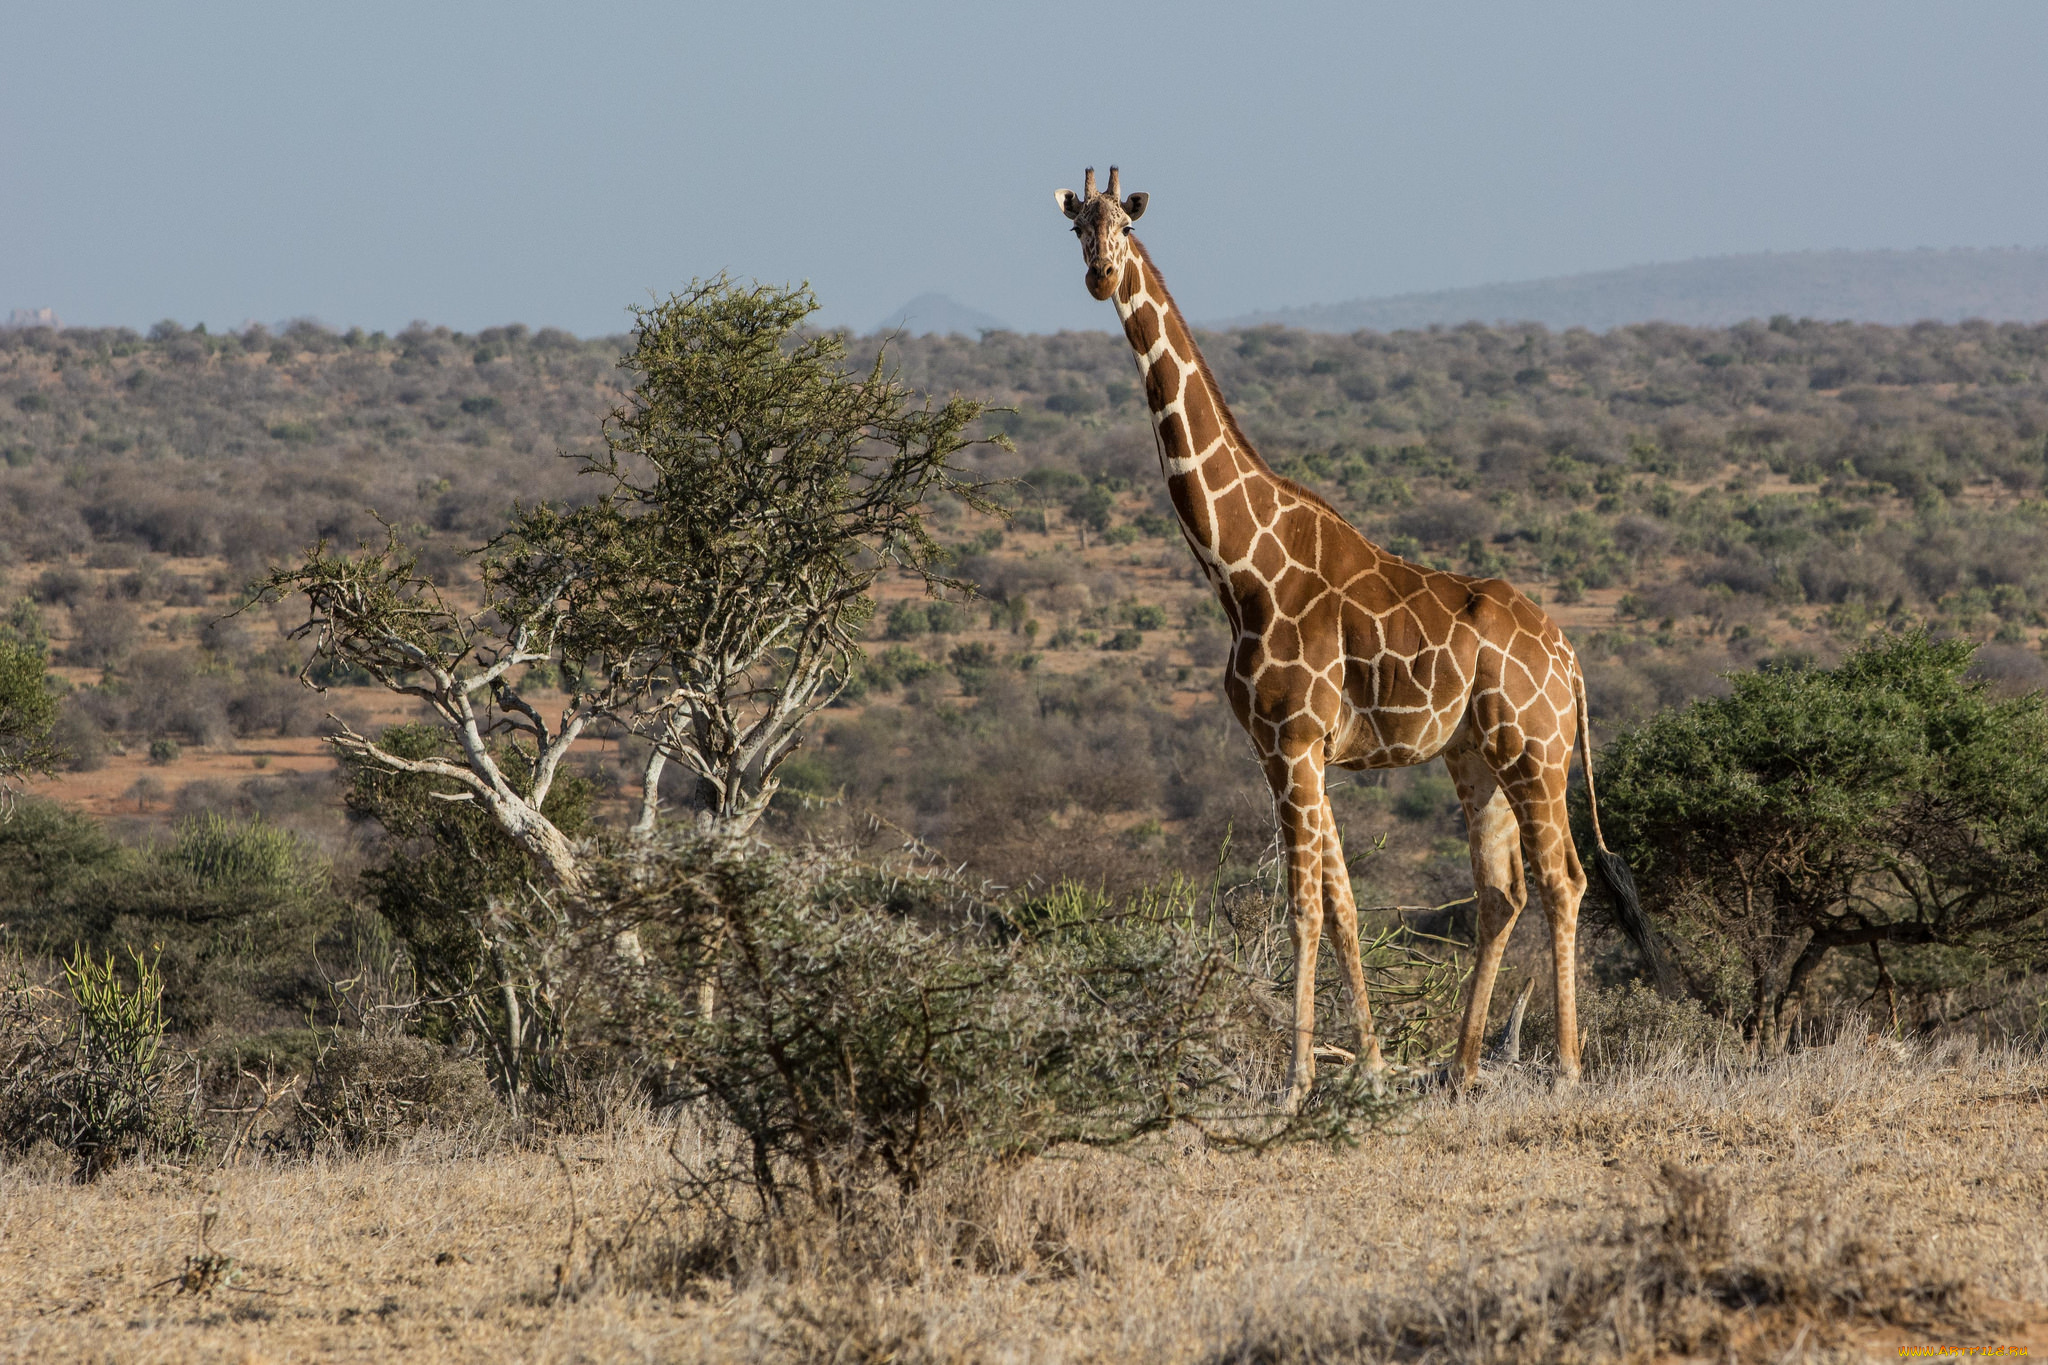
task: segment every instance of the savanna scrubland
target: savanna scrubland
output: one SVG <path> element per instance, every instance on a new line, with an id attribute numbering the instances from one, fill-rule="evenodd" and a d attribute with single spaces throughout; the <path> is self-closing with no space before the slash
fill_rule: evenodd
<path id="1" fill-rule="evenodd" d="M 51 660 L 65 762 L 0 829 L 0 904 L 15 972 L 6 1014 L 7 1242 L 15 1353 L 171 1359 L 407 1348 L 428 1358 L 1291 1359 L 1848 1358 L 1929 1343 L 2033 1340 L 2048 1292 L 2030 1228 L 2044 1185 L 2038 922 L 2013 871 L 1954 849 L 2033 850 L 2034 826 L 1980 800 L 2017 759 L 1984 736 L 2031 733 L 2044 666 L 2048 327 L 1834 325 L 1782 318 L 1725 329 L 1479 327 L 1339 337 L 1264 328 L 1202 338 L 1224 390 L 1264 455 L 1403 555 L 1514 579 L 1560 617 L 1586 663 L 1595 722 L 1643 779 L 1688 735 L 1833 705 L 1826 688 L 1885 672 L 1884 640 L 1921 641 L 1893 664 L 1920 713 L 1875 707 L 1799 752 L 1831 780 L 1764 808 L 1745 806 L 1756 755 L 1692 774 L 1730 799 L 1693 824 L 1617 799 L 1685 979 L 1651 993 L 1589 900 L 1588 1085 L 1552 1094 L 1543 1083 L 1543 999 L 1531 1011 L 1530 1058 L 1475 1098 L 1327 1086 L 1306 1122 L 1264 1114 L 1281 1027 L 1268 801 L 1216 686 L 1226 637 L 1166 508 L 1126 347 L 1108 335 L 899 339 L 888 354 L 911 389 L 996 403 L 960 460 L 1008 517 L 936 495 L 923 514 L 973 594 L 884 579 L 854 678 L 792 758 L 761 825 L 772 876 L 688 852 L 661 905 L 634 910 L 647 960 L 622 968 L 616 918 L 563 919 L 517 1013 L 488 954 L 538 944 L 532 914 L 487 918 L 525 883 L 517 859 L 431 795 L 335 762 L 324 738 L 343 726 L 430 752 L 432 718 L 333 657 L 302 687 L 304 604 L 253 598 L 250 584 L 321 538 L 343 548 L 397 533 L 450 601 L 478 604 L 490 574 L 469 552 L 504 531 L 516 504 L 589 505 L 577 464 L 637 379 L 615 363 L 632 341 L 527 331 L 54 332 L 0 332 L 0 595 L 10 636 Z M 1437 768 L 1354 777 L 1334 795 L 1384 990 L 1402 1058 L 1421 1079 L 1443 1043 L 1470 879 L 1454 793 Z M 600 726 L 568 758 L 549 816 L 582 838 L 630 823 L 646 758 L 640 740 Z M 1702 874 L 1762 812 L 1840 875 L 1774 884 L 1765 911 Z M 1838 761 L 1909 733 L 1933 757 L 1895 772 Z M 1885 932 L 1808 954 L 1850 906 Z M 712 1064 L 773 1055 L 788 1037 L 809 1041 L 787 1068 Z M 777 970 L 719 966 L 734 941 Z M 1533 935 L 1510 968 L 1542 975 Z M 693 1014 L 708 982 L 727 1013 Z M 850 339 L 855 372 L 882 343 Z"/>

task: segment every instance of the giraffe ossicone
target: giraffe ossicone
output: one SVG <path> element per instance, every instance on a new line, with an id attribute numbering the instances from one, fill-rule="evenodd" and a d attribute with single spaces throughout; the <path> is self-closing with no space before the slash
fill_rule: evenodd
<path id="1" fill-rule="evenodd" d="M 1056 202 L 1080 239 L 1090 295 L 1114 303 L 1142 378 L 1167 488 L 1189 548 L 1220 599 L 1235 637 L 1225 679 L 1226 696 L 1265 768 L 1286 848 L 1295 974 L 1294 1031 L 1288 1102 L 1298 1106 L 1314 1079 L 1315 966 L 1324 925 L 1330 926 L 1354 1008 L 1361 1065 L 1384 1070 L 1360 960 L 1356 906 L 1325 784 L 1327 768 L 1392 768 L 1445 759 L 1466 815 L 1477 906 L 1477 956 L 1459 1034 L 1455 1074 L 1469 1082 L 1478 1074 L 1491 993 L 1511 928 L 1528 898 L 1526 867 L 1532 869 L 1552 935 L 1560 1076 L 1574 1081 L 1581 1070 L 1574 973 L 1577 915 L 1587 883 L 1568 826 L 1567 780 L 1574 747 L 1590 748 L 1583 679 L 1574 652 L 1554 620 L 1509 582 L 1428 569 L 1379 549 L 1314 493 L 1274 473 L 1239 429 L 1172 297 L 1132 227 L 1148 205 L 1144 193 L 1120 198 L 1120 174 L 1114 166 L 1101 193 L 1089 167 L 1082 192 L 1056 191 Z M 1621 893 L 1627 870 L 1601 840 L 1594 806 L 1600 866 Z M 1654 950 L 1638 915 L 1622 920 L 1654 964 Z"/>

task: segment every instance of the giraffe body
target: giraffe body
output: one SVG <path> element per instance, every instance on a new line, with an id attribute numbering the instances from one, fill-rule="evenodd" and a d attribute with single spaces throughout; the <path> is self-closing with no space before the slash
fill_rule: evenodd
<path id="1" fill-rule="evenodd" d="M 1223 605 L 1235 637 L 1225 681 L 1227 699 L 1255 747 L 1272 791 L 1287 853 L 1296 992 L 1289 1103 L 1298 1104 L 1313 1080 L 1314 969 L 1324 925 L 1331 929 L 1355 1010 L 1362 1063 L 1383 1069 L 1360 962 L 1356 908 L 1325 781 L 1328 768 L 1393 768 L 1445 759 L 1467 819 L 1477 905 L 1477 960 L 1460 1030 L 1456 1072 L 1467 1082 L 1476 1076 L 1492 987 L 1509 934 L 1528 897 L 1524 867 L 1532 868 L 1552 934 L 1561 1074 L 1572 1080 L 1580 1070 L 1574 979 L 1577 911 L 1587 883 L 1570 832 L 1565 796 L 1574 740 L 1585 735 L 1584 686 L 1573 649 L 1547 614 L 1503 579 L 1462 576 L 1413 564 L 1376 547 L 1314 493 L 1272 472 L 1239 430 L 1162 279 L 1129 227 L 1147 205 L 1143 194 L 1118 201 L 1118 172 L 1112 167 L 1108 192 L 1097 195 L 1091 169 L 1083 196 L 1063 189 L 1056 197 L 1082 241 L 1090 294 L 1115 304 L 1142 375 L 1167 488 L 1189 547 Z"/>

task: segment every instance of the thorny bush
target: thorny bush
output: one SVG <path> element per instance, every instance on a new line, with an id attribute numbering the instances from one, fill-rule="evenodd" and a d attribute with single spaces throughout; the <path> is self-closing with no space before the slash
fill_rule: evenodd
<path id="1" fill-rule="evenodd" d="M 1257 1148 L 1311 1139 L 1343 1140 L 1397 1107 L 1357 1071 L 1336 1072 L 1298 1116 L 1275 1113 L 1273 1039 L 1279 1035 L 1272 984 L 1239 966 L 1188 893 L 1153 898 L 1092 917 L 989 922 L 946 877 L 882 870 L 831 850 L 737 853 L 708 842 L 653 846 L 607 865 L 600 934 L 636 928 L 647 957 L 637 968 L 616 955 L 591 960 L 640 977 L 626 1042 L 663 1063 L 669 1100 L 703 1103 L 738 1136 L 726 1153 L 690 1175 L 691 1193 L 743 1221 L 785 1214 L 793 1200 L 833 1218 L 855 1217 L 877 1190 L 909 1191 L 952 1162 L 1011 1159 L 1070 1144 L 1119 1145 L 1184 1122 L 1218 1145 Z"/>

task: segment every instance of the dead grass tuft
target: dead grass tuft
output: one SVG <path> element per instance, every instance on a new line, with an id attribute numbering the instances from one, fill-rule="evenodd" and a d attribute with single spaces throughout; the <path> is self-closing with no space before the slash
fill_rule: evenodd
<path id="1" fill-rule="evenodd" d="M 1633 1361 L 1667 1355 L 1729 1359 L 1779 1358 L 1855 1342 L 1858 1329 L 1880 1326 L 1957 1338 L 2020 1325 L 1987 1312 L 1983 1297 L 1961 1279 L 1837 1230 L 1824 1215 L 1802 1220 L 1784 1239 L 1746 1247 L 1727 1192 L 1713 1174 L 1666 1162 L 1660 1170 L 1665 1216 L 1656 1223 L 1633 1222 L 1583 1242 L 1542 1248 L 1519 1270 L 1492 1257 L 1409 1291 L 1336 1308 L 1321 1304 L 1294 1322 L 1250 1324 L 1238 1339 L 1208 1358 L 1218 1365 L 1291 1365 L 1295 1362 L 1403 1359 L 1467 1362 Z"/>

